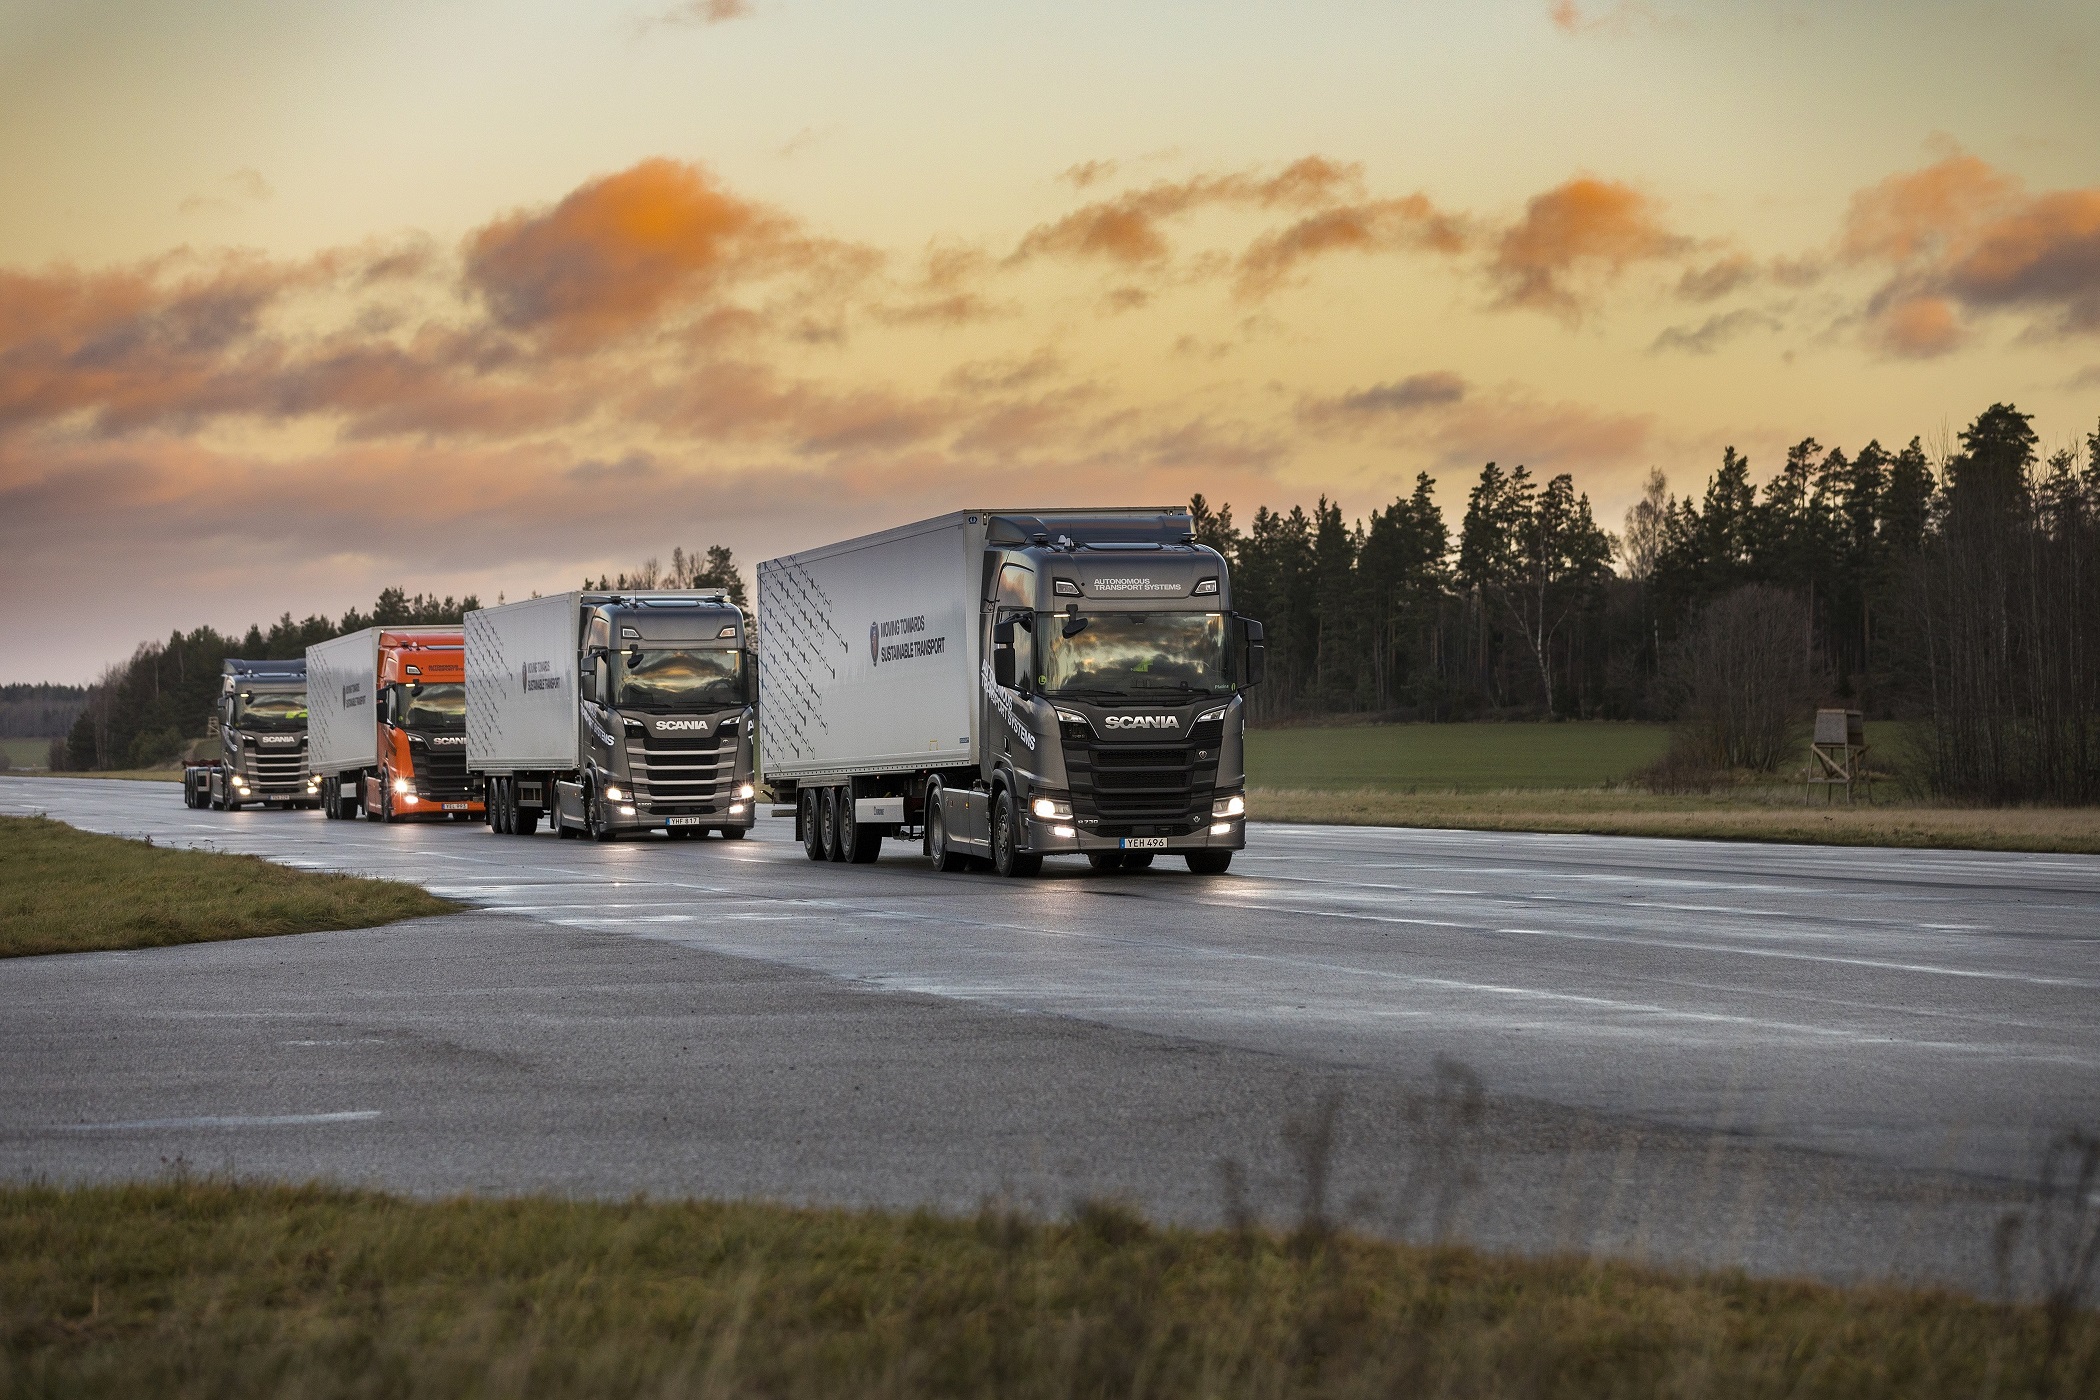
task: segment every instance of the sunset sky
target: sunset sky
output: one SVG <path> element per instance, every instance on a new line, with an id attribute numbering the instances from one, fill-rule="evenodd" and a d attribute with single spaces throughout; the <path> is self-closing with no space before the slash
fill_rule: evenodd
<path id="1" fill-rule="evenodd" d="M 1938 444 L 1994 400 L 2019 404 L 2051 448 L 2095 429 L 2100 393 L 2100 6 L 2084 3 L 1235 3 L 700 0 L 696 3 L 9 3 L 0 7 L 0 547 L 0 680 L 80 681 L 168 630 L 367 605 L 380 587 L 514 597 L 718 541 L 745 561 L 965 506 L 1230 501 L 1238 517 L 1329 495 L 1360 517 L 1431 472 L 1451 523 L 1484 460 L 1569 471 L 1613 529 L 1650 466 L 1695 491 L 1731 443 L 1763 480 L 1792 440 Z"/>

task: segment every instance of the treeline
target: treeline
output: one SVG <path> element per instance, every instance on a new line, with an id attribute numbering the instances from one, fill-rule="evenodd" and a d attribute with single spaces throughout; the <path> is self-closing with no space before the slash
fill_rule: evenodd
<path id="1" fill-rule="evenodd" d="M 87 688 L 82 686 L 16 683 L 0 686 L 0 738 L 40 738 L 65 735 L 87 701 Z"/>
<path id="2" fill-rule="evenodd" d="M 1851 454 L 1805 438 L 1760 488 L 1744 456 L 1729 447 L 1701 494 L 1676 497 L 1657 471 L 1617 537 L 1603 530 L 1569 474 L 1538 482 L 1526 469 L 1487 464 L 1470 487 L 1456 532 L 1449 527 L 1425 473 L 1411 493 L 1353 523 L 1325 496 L 1311 509 L 1259 510 L 1243 532 L 1228 506 L 1193 500 L 1198 536 L 1234 561 L 1236 607 L 1267 624 L 1271 680 L 1251 701 L 1257 720 L 1336 712 L 1435 720 L 1492 717 L 1671 718 L 1714 701 L 1694 694 L 1694 674 L 1726 675 L 1727 627 L 1703 625 L 1725 599 L 1768 631 L 1786 616 L 1812 703 L 1819 700 L 1930 722 L 1932 785 L 1952 796 L 2100 800 L 2100 432 L 2041 461 L 2028 415 L 1994 404 L 1961 433 L 1959 448 L 1930 456 L 1917 438 L 1895 451 L 1873 441 Z"/>
<path id="3" fill-rule="evenodd" d="M 205 735 L 218 695 L 224 658 L 287 659 L 303 657 L 308 645 L 369 627 L 458 624 L 466 612 L 480 607 L 478 599 L 409 595 L 398 587 L 382 591 L 369 613 L 354 607 L 335 620 L 315 614 L 296 622 L 288 611 L 267 628 L 252 624 L 245 634 L 223 634 L 208 626 L 171 634 L 165 642 L 143 642 L 127 661 L 110 665 L 86 692 L 85 702 L 62 744 L 53 746 L 51 766 L 79 771 L 151 767 L 177 757 L 192 740 Z"/>

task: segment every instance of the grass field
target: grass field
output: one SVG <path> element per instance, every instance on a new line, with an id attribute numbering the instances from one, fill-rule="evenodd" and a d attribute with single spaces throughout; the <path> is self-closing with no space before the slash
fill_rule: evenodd
<path id="1" fill-rule="evenodd" d="M 543 1199 L 418 1201 L 318 1187 L 237 1186 L 177 1179 L 147 1186 L 0 1189 L 0 1395 L 335 1396 L 1507 1396 L 2013 1397 L 2090 1395 L 2100 1375 L 2100 1318 L 2075 1308 L 2013 1307 L 1890 1287 L 1845 1290 L 1721 1274 L 1683 1276 L 1576 1260 L 1527 1261 L 1302 1232 L 1160 1230 L 1115 1207 L 1081 1206 L 1065 1223 L 1041 1224 L 988 1211 L 972 1219 L 709 1203 L 576 1203 Z"/>
<path id="2" fill-rule="evenodd" d="M 184 776 L 181 767 L 139 770 L 73 771 L 36 773 L 21 776 L 49 777 L 67 779 L 130 780 L 180 782 Z"/>
<path id="3" fill-rule="evenodd" d="M 1248 782 L 1253 787 L 1311 790 L 1349 789 L 1487 791 L 1517 788 L 1584 788 L 1625 781 L 1633 772 L 1659 757 L 1668 745 L 1667 725 L 1631 723 L 1458 723 L 1318 727 L 1250 730 L 1247 736 Z"/>
<path id="4" fill-rule="evenodd" d="M 47 760 L 51 740 L 46 738 L 0 738 L 0 754 L 4 754 L 9 768 L 43 767 Z"/>
<path id="5" fill-rule="evenodd" d="M 0 957 L 133 948 L 368 926 L 461 909 L 413 885 L 349 876 L 298 871 L 254 857 L 171 849 L 82 831 L 44 817 L 0 817 Z"/>

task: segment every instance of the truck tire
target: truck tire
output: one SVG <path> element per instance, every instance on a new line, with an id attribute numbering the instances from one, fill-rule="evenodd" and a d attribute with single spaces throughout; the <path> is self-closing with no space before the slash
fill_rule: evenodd
<path id="1" fill-rule="evenodd" d="M 820 800 L 821 826 L 825 859 L 834 862 L 844 862 L 846 854 L 842 846 L 842 826 L 839 807 L 841 789 L 833 787 L 824 789 Z"/>
<path id="2" fill-rule="evenodd" d="M 800 796 L 802 838 L 805 852 L 810 860 L 820 862 L 827 859 L 827 853 L 822 837 L 821 802 L 821 791 L 812 789 L 804 789 Z"/>
<path id="3" fill-rule="evenodd" d="M 720 834 L 724 839 L 737 840 L 744 839 L 748 833 L 748 828 L 740 826 L 720 828 Z"/>
<path id="4" fill-rule="evenodd" d="M 539 823 L 541 813 L 539 808 L 525 808 L 515 800 L 515 787 L 513 783 L 512 790 L 513 797 L 506 806 L 511 818 L 511 834 L 521 836 L 531 836 L 535 834 Z"/>
<path id="5" fill-rule="evenodd" d="M 1043 857 L 1037 853 L 1024 853 L 1019 850 L 1019 834 L 1017 810 L 1009 790 L 1001 788 L 994 803 L 991 837 L 994 870 L 1001 876 L 1008 878 L 1030 878 L 1040 873 Z"/>
<path id="6" fill-rule="evenodd" d="M 371 822 L 379 822 L 383 820 L 383 814 L 380 806 L 363 800 L 363 780 L 360 778 L 360 804 L 365 818 Z M 382 769 L 381 790 L 383 796 L 385 789 Z"/>
<path id="7" fill-rule="evenodd" d="M 935 782 L 928 785 L 925 812 L 925 852 L 935 871 L 945 873 L 959 872 L 968 868 L 968 858 L 949 845 L 941 799 L 941 784 Z"/>
<path id="8" fill-rule="evenodd" d="M 1230 865 L 1233 853 L 1228 850 L 1189 851 L 1184 858 L 1191 872 L 1200 875 L 1216 875 L 1226 873 Z"/>
<path id="9" fill-rule="evenodd" d="M 608 842 L 614 839 L 615 834 L 610 826 L 602 821 L 600 812 L 601 804 L 594 788 L 585 790 L 584 799 L 584 809 L 587 832 L 591 839 L 600 842 Z"/>
<path id="10" fill-rule="evenodd" d="M 1097 873 L 1118 873 L 1125 867 L 1126 855 L 1120 851 L 1094 851 L 1088 853 L 1088 860 L 1091 867 Z"/>
<path id="11" fill-rule="evenodd" d="M 858 820 L 852 788 L 839 788 L 839 847 L 842 858 L 850 863 L 863 864 L 875 862 L 879 857 L 883 836 L 879 828 L 870 829 Z"/>

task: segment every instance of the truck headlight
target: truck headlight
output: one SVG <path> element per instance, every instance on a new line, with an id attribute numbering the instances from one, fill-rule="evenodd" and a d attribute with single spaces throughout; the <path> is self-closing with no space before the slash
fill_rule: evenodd
<path id="1" fill-rule="evenodd" d="M 755 797 L 755 788 L 753 784 L 746 783 L 739 786 L 736 794 L 739 799 L 749 800 Z"/>
<path id="2" fill-rule="evenodd" d="M 1042 819 L 1070 819 L 1072 811 L 1069 801 L 1052 799 L 1047 797 L 1037 797 L 1032 801 L 1030 810 L 1033 816 Z"/>
<path id="3" fill-rule="evenodd" d="M 393 783 L 393 790 L 398 795 L 407 795 L 410 790 L 410 782 L 404 778 L 397 777 Z"/>
<path id="4" fill-rule="evenodd" d="M 1246 809 L 1244 796 L 1239 793 L 1227 797 L 1214 800 L 1212 810 L 1213 819 L 1218 819 L 1244 816 Z"/>
<path id="5" fill-rule="evenodd" d="M 622 791 L 617 785 L 608 785 L 605 791 L 605 797 L 609 800 L 617 803 L 626 800 Z"/>

